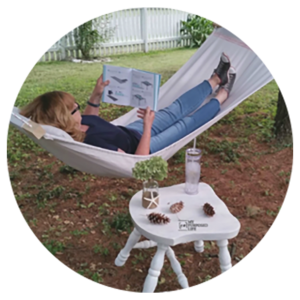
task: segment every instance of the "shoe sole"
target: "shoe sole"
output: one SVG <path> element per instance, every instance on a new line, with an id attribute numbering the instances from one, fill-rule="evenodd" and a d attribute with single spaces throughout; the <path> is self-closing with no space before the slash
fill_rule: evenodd
<path id="1" fill-rule="evenodd" d="M 223 51 L 222 54 L 223 55 L 228 59 L 230 66 L 227 73 L 227 83 L 229 80 L 229 72 L 231 65 L 231 61 L 228 55 L 226 55 Z"/>
<path id="2" fill-rule="evenodd" d="M 229 56 L 227 55 L 223 52 L 222 51 L 222 55 L 224 55 L 228 60 L 231 66 L 231 62 Z"/>

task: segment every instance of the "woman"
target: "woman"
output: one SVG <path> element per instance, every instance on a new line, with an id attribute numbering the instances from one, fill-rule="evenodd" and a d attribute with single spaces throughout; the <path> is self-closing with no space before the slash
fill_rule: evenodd
<path id="1" fill-rule="evenodd" d="M 121 126 L 116 126 L 104 120 L 98 116 L 100 103 L 104 88 L 110 83 L 107 81 L 103 82 L 102 74 L 97 82 L 92 94 L 82 115 L 80 113 L 80 106 L 75 101 L 74 97 L 68 93 L 56 91 L 47 93 L 39 96 L 32 102 L 23 108 L 20 113 L 38 123 L 49 125 L 62 129 L 72 136 L 74 140 L 114 151 L 125 152 L 130 154 L 145 155 L 156 152 L 168 146 L 177 141 L 201 126 L 210 120 L 218 113 L 220 106 L 228 97 L 234 83 L 236 75 L 234 68 L 231 67 L 229 57 L 222 53 L 219 64 L 213 73 L 210 79 L 204 81 L 181 96 L 168 107 L 161 110 L 156 113 L 149 109 L 139 109 L 137 113 L 140 120 L 133 122 L 125 127 Z M 211 93 L 219 85 L 216 96 L 198 110 L 194 112 Z"/>

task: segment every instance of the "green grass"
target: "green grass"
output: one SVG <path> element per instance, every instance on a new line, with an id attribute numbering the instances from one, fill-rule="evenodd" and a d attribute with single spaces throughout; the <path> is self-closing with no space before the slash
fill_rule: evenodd
<path id="1" fill-rule="evenodd" d="M 29 74 L 24 83 L 16 100 L 16 106 L 23 106 L 40 94 L 53 90 L 62 90 L 70 93 L 74 95 L 78 103 L 84 107 L 88 98 L 94 87 L 96 80 L 102 72 L 104 66 L 100 63 L 90 64 L 77 64 L 69 62 L 53 62 L 45 63 L 37 63 Z M 165 51 L 124 55 L 111 56 L 113 61 L 109 64 L 146 70 L 152 72 L 156 72 L 162 74 L 162 84 L 170 77 L 195 53 L 196 49 L 181 49 L 179 50 Z M 102 107 L 108 107 L 108 104 L 104 104 Z"/>

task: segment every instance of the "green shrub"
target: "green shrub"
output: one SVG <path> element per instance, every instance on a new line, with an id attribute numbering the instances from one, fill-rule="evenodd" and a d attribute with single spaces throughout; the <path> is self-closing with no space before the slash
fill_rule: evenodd
<path id="1" fill-rule="evenodd" d="M 192 41 L 190 47 L 200 47 L 201 45 L 207 38 L 212 32 L 214 28 L 212 22 L 204 18 L 197 15 L 188 15 L 187 20 L 188 21 L 181 21 L 181 25 L 182 27 L 180 31 L 183 36 L 190 36 L 192 37 Z"/>
<path id="2" fill-rule="evenodd" d="M 110 28 L 110 23 L 111 15 L 105 15 L 97 19 L 93 19 L 81 25 L 74 30 L 74 36 L 76 48 L 81 51 L 83 58 L 87 59 L 91 59 L 91 51 L 93 47 L 105 42 L 109 40 L 112 36 L 114 32 L 115 28 Z"/>

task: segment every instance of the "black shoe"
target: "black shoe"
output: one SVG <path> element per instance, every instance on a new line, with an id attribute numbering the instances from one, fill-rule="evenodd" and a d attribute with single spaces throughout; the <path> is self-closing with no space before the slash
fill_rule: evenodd
<path id="1" fill-rule="evenodd" d="M 219 88 L 219 89 L 223 88 L 227 93 L 229 98 L 229 95 L 233 87 L 236 77 L 236 70 L 232 67 L 230 67 L 229 72 L 228 81 L 225 85 L 221 85 Z"/>
<path id="2" fill-rule="evenodd" d="M 212 77 L 215 73 L 218 76 L 221 81 L 219 85 L 224 85 L 228 82 L 229 78 L 228 79 L 229 75 L 228 72 L 231 66 L 229 57 L 223 52 L 220 58 L 220 60 L 219 64 L 212 74 Z"/>

